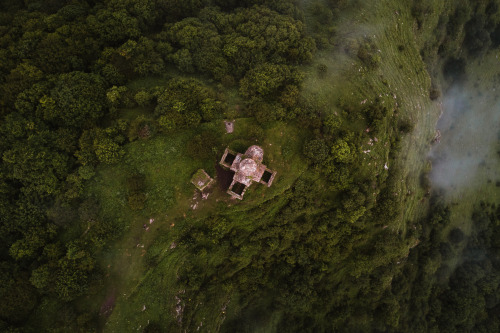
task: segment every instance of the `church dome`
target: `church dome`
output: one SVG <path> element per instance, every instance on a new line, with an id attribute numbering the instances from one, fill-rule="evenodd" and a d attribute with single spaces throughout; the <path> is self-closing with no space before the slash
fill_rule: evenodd
<path id="1" fill-rule="evenodd" d="M 262 162 L 264 153 L 262 148 L 261 147 L 256 145 L 252 145 L 246 150 L 245 155 L 255 160 L 255 161 Z"/>
<path id="2" fill-rule="evenodd" d="M 239 169 L 239 171 L 245 176 L 252 176 L 255 172 L 257 169 L 257 164 L 254 160 L 250 158 L 247 158 L 240 162 Z"/>

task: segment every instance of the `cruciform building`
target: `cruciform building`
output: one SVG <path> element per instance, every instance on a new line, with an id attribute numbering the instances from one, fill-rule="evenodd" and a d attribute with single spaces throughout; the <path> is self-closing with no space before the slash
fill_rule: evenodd
<path id="1" fill-rule="evenodd" d="M 244 154 L 234 152 L 227 147 L 219 163 L 223 166 L 229 169 L 235 173 L 232 182 L 226 192 L 230 195 L 241 200 L 247 188 L 254 182 L 259 182 L 268 186 L 271 186 L 277 172 L 269 169 L 262 162 L 264 153 L 262 147 L 255 145 L 253 145 L 248 148 Z"/>

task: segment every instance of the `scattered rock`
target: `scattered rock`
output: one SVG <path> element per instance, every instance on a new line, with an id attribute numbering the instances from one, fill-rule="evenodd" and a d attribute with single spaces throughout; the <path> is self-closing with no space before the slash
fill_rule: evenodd
<path id="1" fill-rule="evenodd" d="M 441 134 L 440 130 L 436 130 L 435 136 L 434 137 L 431 143 L 433 144 L 438 143 L 439 143 L 441 138 Z"/>
<path id="2" fill-rule="evenodd" d="M 180 297 L 176 295 L 175 297 L 176 303 L 176 318 L 178 323 L 180 324 L 182 321 L 183 311 L 185 306 L 186 305 L 182 304 L 182 300 Z M 185 290 L 181 290 L 178 294 L 184 294 L 185 292 Z"/>
<path id="3" fill-rule="evenodd" d="M 116 294 L 115 290 L 112 290 L 107 296 L 104 302 L 102 303 L 100 308 L 99 315 L 105 318 L 107 318 L 111 313 L 114 307 L 116 299 Z"/>

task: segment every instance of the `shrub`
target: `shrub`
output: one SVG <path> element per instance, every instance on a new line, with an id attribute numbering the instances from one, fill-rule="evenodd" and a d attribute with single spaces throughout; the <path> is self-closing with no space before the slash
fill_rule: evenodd
<path id="1" fill-rule="evenodd" d="M 248 135 L 250 139 L 258 141 L 262 141 L 264 138 L 264 134 L 265 136 L 264 130 L 258 125 L 250 125 L 248 128 Z"/>
<path id="2" fill-rule="evenodd" d="M 144 191 L 146 186 L 145 185 L 145 177 L 139 174 L 135 174 L 130 177 L 127 180 L 128 197 L 128 201 L 129 207 L 133 210 L 140 210 L 144 208 L 145 203 L 147 199 L 147 196 Z"/>
<path id="3" fill-rule="evenodd" d="M 153 135 L 155 127 L 153 121 L 141 115 L 131 122 L 129 127 L 128 136 L 129 140 L 132 141 L 136 140 L 137 138 L 142 139 L 148 139 Z"/>
<path id="4" fill-rule="evenodd" d="M 406 134 L 411 132 L 413 130 L 414 126 L 411 121 L 412 120 L 407 119 L 403 119 L 399 121 L 398 127 L 399 131 Z"/>
<path id="5" fill-rule="evenodd" d="M 448 58 L 443 67 L 443 74 L 444 78 L 450 82 L 462 80 L 463 79 L 465 75 L 465 71 L 466 63 L 464 59 L 462 58 L 457 58 L 452 57 Z"/>
<path id="6" fill-rule="evenodd" d="M 314 139 L 309 141 L 305 144 L 303 149 L 304 155 L 316 163 L 320 163 L 326 160 L 329 155 L 329 151 L 327 143 L 321 139 Z"/>
<path id="7" fill-rule="evenodd" d="M 219 141 L 217 134 L 212 131 L 205 131 L 193 137 L 187 144 L 187 154 L 191 157 L 195 159 L 199 159 L 203 160 L 207 159 L 214 158 L 217 152 L 217 148 Z"/>
<path id="8" fill-rule="evenodd" d="M 146 200 L 147 199 L 146 194 L 139 192 L 137 192 L 130 195 L 129 194 L 128 201 L 129 207 L 133 210 L 140 210 L 144 208 Z"/>
<path id="9" fill-rule="evenodd" d="M 333 157 L 336 162 L 346 163 L 352 160 L 352 157 L 351 150 L 347 142 L 341 139 L 338 139 L 331 148 L 331 153 Z"/>
<path id="10" fill-rule="evenodd" d="M 449 241 L 453 244 L 456 245 L 462 242 L 464 238 L 464 234 L 461 229 L 457 228 L 455 228 L 451 230 L 448 236 Z"/>
<path id="11" fill-rule="evenodd" d="M 139 106 L 145 106 L 150 104 L 152 97 L 150 93 L 146 91 L 142 90 L 135 94 L 134 99 Z"/>
<path id="12" fill-rule="evenodd" d="M 328 71 L 328 66 L 322 63 L 320 64 L 318 64 L 316 68 L 317 70 L 318 75 L 320 78 L 324 78 L 326 75 Z"/>
<path id="13" fill-rule="evenodd" d="M 439 89 L 433 88 L 432 88 L 429 93 L 429 96 L 432 101 L 433 99 L 433 101 L 438 99 L 441 95 L 441 93 Z"/>
<path id="14" fill-rule="evenodd" d="M 374 69 L 378 67 L 381 61 L 381 57 L 380 56 L 377 52 L 379 51 L 378 50 L 373 42 L 366 40 L 365 42 L 361 44 L 359 48 L 357 53 L 357 57 L 362 61 L 364 65 L 371 69 Z"/>

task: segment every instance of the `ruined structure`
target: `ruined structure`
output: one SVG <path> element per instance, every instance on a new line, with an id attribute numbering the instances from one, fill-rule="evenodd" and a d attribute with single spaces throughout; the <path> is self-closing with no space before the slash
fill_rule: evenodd
<path id="1" fill-rule="evenodd" d="M 228 134 L 233 133 L 234 129 L 234 124 L 235 120 L 230 121 L 228 120 L 229 121 L 224 121 L 226 132 Z"/>
<path id="2" fill-rule="evenodd" d="M 259 146 L 253 145 L 246 150 L 245 154 L 237 153 L 227 148 L 226 149 L 219 164 L 235 172 L 232 182 L 226 192 L 230 195 L 241 200 L 247 188 L 254 182 L 259 182 L 268 186 L 271 186 L 277 172 L 269 169 L 262 163 L 263 159 L 263 149 Z"/>
<path id="3" fill-rule="evenodd" d="M 203 192 L 204 189 L 210 185 L 213 181 L 213 179 L 202 169 L 200 169 L 192 176 L 191 181 L 199 190 Z"/>

